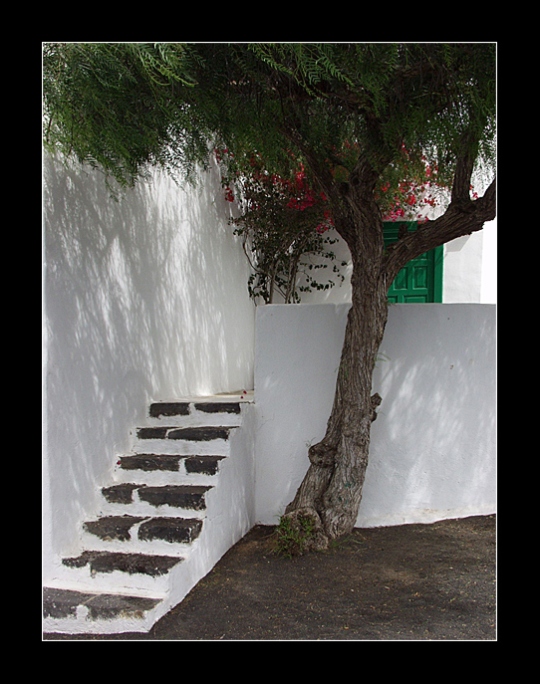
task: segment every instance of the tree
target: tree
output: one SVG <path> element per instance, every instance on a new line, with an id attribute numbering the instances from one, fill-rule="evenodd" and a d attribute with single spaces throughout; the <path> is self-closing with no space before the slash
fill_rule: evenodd
<path id="1" fill-rule="evenodd" d="M 333 406 L 324 438 L 308 449 L 310 467 L 285 515 L 287 525 L 305 536 L 305 549 L 323 549 L 330 540 L 350 531 L 356 520 L 368 460 L 371 424 L 382 398 L 372 394 L 372 374 L 387 319 L 387 290 L 398 273 L 411 259 L 446 242 L 481 229 L 496 213 L 494 177 L 481 197 L 471 197 L 471 178 L 475 168 L 494 170 L 496 45 L 492 43 L 430 44 L 48 44 L 44 46 L 45 144 L 100 168 L 122 184 L 133 184 L 152 164 L 189 176 L 198 164 L 206 165 L 209 149 L 227 147 L 235 174 L 247 171 L 254 154 L 260 156 L 267 171 L 291 179 L 301 163 L 310 186 L 324 195 L 336 230 L 349 247 L 352 263 L 352 295 Z M 448 207 L 438 219 L 422 223 L 385 250 L 383 238 L 383 206 L 403 185 L 426 171 L 426 164 L 438 170 L 439 180 L 450 188 Z"/>

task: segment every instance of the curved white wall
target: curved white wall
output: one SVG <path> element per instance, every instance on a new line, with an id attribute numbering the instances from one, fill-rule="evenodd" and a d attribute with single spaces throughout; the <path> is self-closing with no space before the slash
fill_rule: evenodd
<path id="1" fill-rule="evenodd" d="M 90 169 L 67 168 L 47 156 L 44 160 L 44 386 L 44 520 L 45 576 L 52 568 L 54 553 L 77 551 L 77 522 L 96 506 L 98 485 L 105 483 L 116 454 L 128 447 L 129 430 L 144 417 L 150 401 L 253 388 L 254 307 L 247 292 L 248 266 L 240 244 L 227 222 L 231 208 L 222 195 L 217 168 L 210 169 L 197 188 L 182 188 L 158 173 L 152 183 L 138 186 L 116 201 L 112 200 L 100 174 Z"/>
<path id="2" fill-rule="evenodd" d="M 390 306 L 389 317 L 374 378 L 374 390 L 380 393 L 383 400 L 373 425 L 370 458 L 357 523 L 361 527 L 418 522 L 496 512 L 495 306 L 476 304 L 400 304 Z M 260 523 L 274 525 L 294 495 L 308 467 L 307 445 L 322 439 L 331 410 L 348 306 L 327 304 L 298 306 L 276 305 L 258 308 L 255 377 L 255 398 L 259 425 L 256 440 L 256 518 Z"/>

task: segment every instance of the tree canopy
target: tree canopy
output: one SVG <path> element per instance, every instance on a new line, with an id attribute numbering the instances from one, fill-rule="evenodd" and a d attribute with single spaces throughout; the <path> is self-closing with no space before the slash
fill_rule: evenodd
<path id="1" fill-rule="evenodd" d="M 379 172 L 391 181 L 403 175 L 401 149 L 409 151 L 407 171 L 426 154 L 450 180 L 458 156 L 466 150 L 487 165 L 493 161 L 495 126 L 495 44 L 383 43 L 264 44 L 128 43 L 50 43 L 44 45 L 45 144 L 101 168 L 124 184 L 131 184 L 155 164 L 171 172 L 192 173 L 197 165 L 207 163 L 209 146 L 224 146 L 234 152 L 235 162 L 241 165 L 257 151 L 270 172 L 286 173 L 301 158 L 310 173 L 316 168 L 319 184 L 331 173 L 346 182 L 360 154 L 367 155 Z"/>

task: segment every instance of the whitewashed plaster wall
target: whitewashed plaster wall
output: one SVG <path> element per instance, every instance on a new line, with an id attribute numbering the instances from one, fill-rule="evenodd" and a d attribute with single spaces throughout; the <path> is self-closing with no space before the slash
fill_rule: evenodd
<path id="1" fill-rule="evenodd" d="M 480 303 L 497 304 L 497 279 L 498 275 L 497 268 L 497 222 L 494 220 L 487 223 L 483 229 L 482 271 L 481 294 Z"/>
<path id="2" fill-rule="evenodd" d="M 486 222 L 482 230 L 452 241 L 444 245 L 443 275 L 443 303 L 484 303 L 495 304 L 497 300 L 497 227 L 496 220 Z"/>
<path id="3" fill-rule="evenodd" d="M 67 168 L 45 156 L 43 201 L 44 213 L 44 400 L 43 532 L 45 577 L 55 563 L 55 553 L 77 552 L 77 524 L 97 503 L 98 486 L 106 484 L 116 455 L 128 448 L 129 430 L 145 417 L 150 401 L 253 388 L 254 307 L 247 292 L 248 266 L 241 246 L 227 222 L 232 207 L 224 200 L 216 167 L 211 169 L 197 188 L 182 188 L 158 173 L 152 182 L 128 191 L 118 202 L 112 200 L 100 174 L 88 168 Z"/>
<path id="4" fill-rule="evenodd" d="M 419 522 L 495 512 L 495 306 L 478 304 L 400 304 L 389 307 L 389 318 L 374 379 L 374 389 L 384 398 L 372 427 L 371 453 L 357 525 L 363 527 Z M 293 497 L 308 467 L 307 446 L 323 438 L 331 407 L 346 320 L 348 305 L 274 305 L 257 308 L 255 382 L 255 397 L 259 423 L 256 447 L 256 518 L 263 524 L 275 524 Z"/>
<path id="5" fill-rule="evenodd" d="M 483 230 L 454 240 L 444 245 L 443 274 L 443 303 L 481 302 Z"/>

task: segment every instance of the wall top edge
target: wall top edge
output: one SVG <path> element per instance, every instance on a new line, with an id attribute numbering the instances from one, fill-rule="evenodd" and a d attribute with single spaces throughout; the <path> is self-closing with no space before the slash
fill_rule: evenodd
<path id="1" fill-rule="evenodd" d="M 478 307 L 493 308 L 497 307 L 497 303 L 467 302 L 449 302 L 435 303 L 431 302 L 429 303 L 390 303 L 388 308 L 397 307 L 424 307 L 444 307 L 448 308 L 453 307 Z M 319 303 L 306 303 L 292 304 L 280 303 L 259 305 L 256 307 L 257 311 L 266 309 L 283 308 L 287 307 L 292 309 L 297 308 L 335 307 L 335 308 L 352 306 L 350 302 L 323 302 Z"/>

